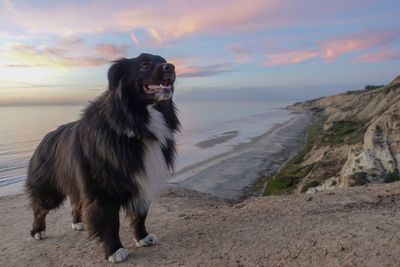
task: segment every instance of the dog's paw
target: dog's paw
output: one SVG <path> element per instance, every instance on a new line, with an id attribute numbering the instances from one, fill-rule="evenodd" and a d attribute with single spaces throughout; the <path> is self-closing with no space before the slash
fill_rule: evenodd
<path id="1" fill-rule="evenodd" d="M 159 243 L 157 237 L 153 234 L 148 234 L 146 237 L 138 241 L 136 239 L 136 246 L 139 247 L 146 247 L 156 245 Z"/>
<path id="2" fill-rule="evenodd" d="M 40 231 L 42 232 L 36 232 L 33 236 L 34 239 L 39 240 L 44 239 L 46 236 L 46 232 L 44 231 Z"/>
<path id="3" fill-rule="evenodd" d="M 72 225 L 72 229 L 77 230 L 75 231 L 80 231 L 84 230 L 84 223 L 80 222 L 75 224 L 73 222 Z"/>
<path id="4" fill-rule="evenodd" d="M 128 251 L 124 248 L 119 248 L 116 252 L 108 257 L 108 261 L 113 263 L 117 263 L 122 262 L 126 260 L 127 260 L 128 256 Z"/>

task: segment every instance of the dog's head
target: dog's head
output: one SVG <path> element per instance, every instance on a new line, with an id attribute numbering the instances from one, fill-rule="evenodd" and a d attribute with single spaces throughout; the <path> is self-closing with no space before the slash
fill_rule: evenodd
<path id="1" fill-rule="evenodd" d="M 125 100 L 136 102 L 140 102 L 148 104 L 152 104 L 170 99 L 173 95 L 175 78 L 175 68 L 173 64 L 167 63 L 165 59 L 156 55 L 146 54 L 142 54 L 137 57 L 129 59 L 123 58 L 118 60 L 110 67 L 108 72 L 109 90 L 116 90 L 121 98 L 129 98 Z"/>

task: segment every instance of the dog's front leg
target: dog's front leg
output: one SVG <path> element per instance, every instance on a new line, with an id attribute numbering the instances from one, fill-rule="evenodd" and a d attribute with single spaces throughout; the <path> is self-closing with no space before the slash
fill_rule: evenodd
<path id="1" fill-rule="evenodd" d="M 106 258 L 111 262 L 115 263 L 125 261 L 128 257 L 128 251 L 122 246 L 119 235 L 120 222 L 119 217 L 119 207 L 117 206 L 110 205 L 111 201 L 104 201 L 94 200 L 83 205 L 85 206 L 83 208 L 86 225 L 87 224 L 90 235 L 93 236 L 98 237 L 103 244 L 103 247 Z"/>
<path id="2" fill-rule="evenodd" d="M 147 215 L 147 210 L 146 212 L 138 213 L 133 213 L 129 214 L 129 215 L 131 222 L 131 227 L 133 231 L 137 247 L 152 246 L 157 244 L 158 242 L 157 237 L 153 234 L 148 234 L 147 230 L 146 229 L 145 222 Z"/>

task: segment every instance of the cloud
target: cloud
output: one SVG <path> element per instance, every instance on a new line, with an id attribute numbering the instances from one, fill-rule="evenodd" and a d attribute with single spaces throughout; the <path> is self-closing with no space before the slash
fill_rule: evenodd
<path id="1" fill-rule="evenodd" d="M 231 64 L 213 64 L 215 65 L 201 66 L 184 66 L 177 68 L 177 75 L 180 77 L 205 77 L 212 76 L 223 73 L 228 72 L 234 71 L 234 69 L 229 65 Z"/>
<path id="2" fill-rule="evenodd" d="M 14 40 L 25 40 L 34 39 L 34 36 L 32 35 L 20 34 L 10 33 L 2 31 L 0 31 L 0 38 L 2 38 Z"/>
<path id="3" fill-rule="evenodd" d="M 272 66 L 287 65 L 298 64 L 313 58 L 320 56 L 320 52 L 316 51 L 286 51 L 288 52 L 284 52 L 269 54 L 265 57 L 268 58 L 260 65 L 265 66 Z"/>
<path id="4" fill-rule="evenodd" d="M 200 63 L 206 59 L 195 57 L 185 56 L 178 56 L 176 57 L 168 58 L 167 61 L 175 65 L 176 72 L 178 77 L 184 77 L 188 78 L 199 77 L 205 77 L 217 75 L 222 73 L 234 71 L 232 64 L 225 62 L 219 62 L 214 64 L 210 64 L 206 65 Z M 212 61 L 207 59 L 205 61 Z M 212 60 L 215 62 L 215 59 Z"/>
<path id="5" fill-rule="evenodd" d="M 111 60 L 121 56 L 125 55 L 127 47 L 110 44 L 100 44 L 92 48 L 88 47 L 84 47 L 83 51 L 79 51 L 72 49 L 68 49 L 64 46 L 42 46 L 30 45 L 19 43 L 10 43 L 3 47 L 0 53 L 4 58 L 8 58 L 7 63 L 2 65 L 5 67 L 32 67 L 46 67 L 50 68 L 59 67 L 73 68 L 92 67 L 97 67 L 106 64 Z M 90 53 L 87 51 L 95 51 Z"/>
<path id="6" fill-rule="evenodd" d="M 400 60 L 400 51 L 378 51 L 380 52 L 367 53 L 362 55 L 358 57 L 353 61 L 356 63 L 373 63 L 389 61 L 394 60 Z"/>
<path id="7" fill-rule="evenodd" d="M 118 58 L 126 56 L 128 51 L 128 46 L 124 45 L 106 44 L 101 44 L 94 47 L 95 51 L 98 55 L 108 59 L 108 60 L 112 60 Z"/>
<path id="8" fill-rule="evenodd" d="M 322 58 L 329 62 L 335 60 L 341 56 L 345 54 L 357 51 L 360 51 L 389 44 L 400 36 L 400 30 L 392 30 L 394 31 L 370 32 L 363 32 L 359 34 L 349 37 L 345 38 L 341 38 L 334 40 L 328 41 L 321 46 Z"/>
<path id="9" fill-rule="evenodd" d="M 287 65 L 298 64 L 318 57 L 328 63 L 335 61 L 343 55 L 366 51 L 370 49 L 374 49 L 391 45 L 394 41 L 400 37 L 400 30 L 395 30 L 367 32 L 366 31 L 346 37 L 342 37 L 321 42 L 320 44 L 316 44 L 317 48 L 306 50 L 296 50 L 267 53 L 264 60 L 260 65 L 269 67 L 272 66 Z M 358 62 L 368 62 L 365 60 L 372 60 L 373 55 L 358 58 Z M 384 58 L 384 55 L 375 55 L 376 58 L 380 56 L 380 58 Z M 390 58 L 393 54 L 390 55 L 386 54 L 386 57 Z"/>
<path id="10" fill-rule="evenodd" d="M 131 40 L 134 41 L 132 42 L 138 46 L 140 46 L 141 45 L 139 40 L 135 34 L 134 33 L 130 33 Z"/>
<path id="11" fill-rule="evenodd" d="M 235 62 L 238 63 L 245 63 L 250 61 L 251 59 L 251 50 L 247 47 L 242 45 L 234 44 L 225 47 L 226 50 L 234 54 L 235 56 Z"/>
<path id="12" fill-rule="evenodd" d="M 78 35 L 82 34 L 129 33 L 133 42 L 137 43 L 163 44 L 196 34 L 219 35 L 246 33 L 263 29 L 275 29 L 293 26 L 343 23 L 343 17 L 338 17 L 337 14 L 344 16 L 359 6 L 355 3 L 340 4 L 335 1 L 327 1 L 318 13 L 306 6 L 322 7 L 319 0 L 300 0 L 296 1 L 284 0 L 254 0 L 250 1 L 234 0 L 221 0 L 217 6 L 215 1 L 209 0 L 198 1 L 192 0 L 185 1 L 175 0 L 166 2 L 157 0 L 151 1 L 119 1 L 117 5 L 112 1 L 68 2 L 57 2 L 45 8 L 26 2 L 11 10 L 0 10 L 0 25 L 8 25 L 10 29 L 17 28 L 25 33 L 62 36 L 69 34 Z M 147 33 L 147 36 L 143 35 L 137 36 L 138 31 Z M 2 0 L 9 6 L 12 1 Z"/>
<path id="13" fill-rule="evenodd" d="M 44 67 L 47 65 L 41 64 L 34 64 L 36 65 L 30 64 L 7 64 L 9 65 L 4 65 L 4 67 L 11 68 L 27 68 L 36 67 L 34 68 L 39 67 Z"/>
<path id="14" fill-rule="evenodd" d="M 62 37 L 61 38 L 58 42 L 58 45 L 62 47 L 65 47 L 69 49 L 77 47 L 83 44 L 84 43 L 84 39 L 77 36 L 71 35 L 67 35 Z"/>
<path id="15" fill-rule="evenodd" d="M 7 10 L 14 10 L 16 5 L 15 4 L 13 0 L 0 0 L 0 7 L 2 7 Z"/>

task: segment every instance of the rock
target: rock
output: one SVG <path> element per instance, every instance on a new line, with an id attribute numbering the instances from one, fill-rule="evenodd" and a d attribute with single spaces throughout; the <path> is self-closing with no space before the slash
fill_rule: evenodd
<path id="1" fill-rule="evenodd" d="M 345 187 L 367 183 L 379 183 L 384 182 L 387 176 L 398 173 L 400 166 L 400 76 L 397 76 L 389 85 L 371 90 L 359 90 L 295 104 L 295 108 L 309 110 L 315 113 L 323 115 L 326 119 L 322 127 L 321 134 L 326 136 L 319 144 L 314 146 L 304 159 L 302 166 L 313 166 L 302 184 L 313 179 L 324 180 L 335 179 L 336 183 L 333 187 Z M 322 185 L 311 189 L 308 193 L 315 192 L 332 188 L 331 184 L 323 183 Z M 327 165 L 335 159 L 335 164 Z"/>

